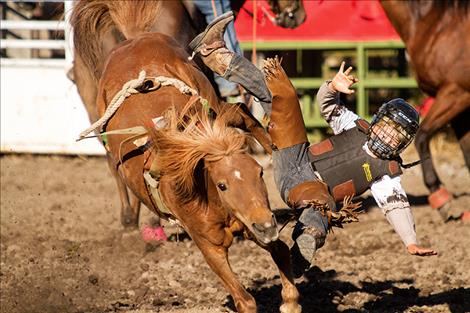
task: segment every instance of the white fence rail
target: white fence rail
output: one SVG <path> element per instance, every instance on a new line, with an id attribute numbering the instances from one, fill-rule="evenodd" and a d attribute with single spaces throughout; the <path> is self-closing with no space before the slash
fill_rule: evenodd
<path id="1" fill-rule="evenodd" d="M 5 50 L 7 57 L 1 57 L 1 86 L 0 111 L 1 123 L 0 152 L 5 153 L 12 152 L 78 154 L 104 154 L 104 150 L 97 140 L 91 139 L 78 142 L 75 141 L 81 131 L 89 126 L 88 118 L 75 86 L 65 75 L 72 65 L 71 32 L 68 20 L 73 1 L 64 1 L 65 15 L 65 21 L 37 21 L 12 19 L 18 17 L 8 16 L 0 21 L 1 30 L 14 32 L 58 30 L 64 31 L 65 39 L 52 39 L 10 38 L 22 36 L 11 36 L 1 39 L 0 48 Z M 20 53 L 10 53 L 11 49 L 53 49 L 64 50 L 65 58 L 54 59 L 46 58 L 25 57 Z"/>
<path id="2" fill-rule="evenodd" d="M 0 24 L 2 29 L 28 30 L 65 30 L 65 21 L 48 21 L 26 20 L 1 20 Z"/>
<path id="3" fill-rule="evenodd" d="M 0 48 L 3 49 L 65 49 L 66 48 L 66 44 L 64 40 L 40 40 L 20 39 L 22 40 L 16 39 L 2 39 L 0 43 Z"/>

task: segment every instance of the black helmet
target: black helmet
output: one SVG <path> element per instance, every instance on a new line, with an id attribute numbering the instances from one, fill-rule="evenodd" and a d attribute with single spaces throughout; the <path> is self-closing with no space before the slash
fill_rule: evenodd
<path id="1" fill-rule="evenodd" d="M 375 114 L 371 123 L 368 135 L 368 148 L 377 156 L 384 159 L 392 159 L 397 158 L 402 151 L 410 144 L 416 133 L 419 127 L 419 114 L 413 107 L 401 98 L 396 98 L 382 105 L 376 114 Z"/>

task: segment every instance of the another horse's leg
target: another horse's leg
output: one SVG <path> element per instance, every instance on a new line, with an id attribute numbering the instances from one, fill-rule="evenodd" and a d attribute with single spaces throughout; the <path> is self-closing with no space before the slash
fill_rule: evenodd
<path id="1" fill-rule="evenodd" d="M 219 276 L 228 292 L 230 293 L 234 301 L 237 311 L 241 313 L 257 313 L 256 303 L 252 295 L 248 293 L 242 284 L 238 280 L 236 276 L 233 272 L 228 261 L 227 253 L 228 247 L 221 245 L 215 245 L 206 239 L 198 236 L 192 236 L 192 238 L 202 253 L 206 261 L 214 272 Z M 231 233 L 227 233 L 228 236 L 231 236 Z"/>
<path id="2" fill-rule="evenodd" d="M 125 227 L 129 227 L 136 228 L 138 227 L 140 207 L 140 201 L 131 191 L 130 195 L 131 201 L 129 201 L 129 194 L 127 188 L 117 170 L 116 165 L 113 158 L 108 156 L 107 159 L 109 168 L 111 172 L 115 179 L 117 186 L 120 200 L 121 204 L 121 224 Z"/>
<path id="3" fill-rule="evenodd" d="M 461 147 L 468 170 L 470 171 L 470 125 L 469 121 L 470 113 L 470 108 L 467 108 L 464 112 L 460 113 L 451 123 Z"/>
<path id="4" fill-rule="evenodd" d="M 447 85 L 440 89 L 432 106 L 426 117 L 421 124 L 415 140 L 415 144 L 421 160 L 424 180 L 427 187 L 431 192 L 429 199 L 431 206 L 436 209 L 442 208 L 445 204 L 450 202 L 452 198 L 451 194 L 444 188 L 436 172 L 432 162 L 429 144 L 431 138 L 435 133 L 438 130 L 451 121 L 453 118 L 466 109 L 470 103 L 470 94 L 463 90 L 458 85 Z"/>
<path id="5" fill-rule="evenodd" d="M 271 255 L 279 270 L 282 286 L 282 295 L 283 303 L 280 308 L 280 313 L 298 313 L 302 311 L 301 307 L 298 302 L 299 298 L 299 293 L 294 283 L 290 253 L 288 246 L 280 240 L 277 241 L 268 246 L 267 250 L 271 253 Z"/>

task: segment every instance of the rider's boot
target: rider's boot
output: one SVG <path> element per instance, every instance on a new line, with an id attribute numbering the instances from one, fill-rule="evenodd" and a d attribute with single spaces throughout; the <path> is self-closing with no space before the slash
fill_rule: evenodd
<path id="1" fill-rule="evenodd" d="M 301 276 L 305 270 L 309 268 L 315 255 L 316 251 L 324 245 L 329 227 L 328 219 L 325 211 L 335 210 L 335 201 L 329 192 L 326 184 L 320 181 L 308 181 L 296 186 L 289 191 L 288 203 L 291 208 L 298 209 L 304 209 L 293 230 L 292 237 L 294 241 L 294 245 L 291 250 L 291 253 L 294 266 L 294 275 L 296 278 Z"/>
<path id="2" fill-rule="evenodd" d="M 199 54 L 204 64 L 217 74 L 228 80 L 239 84 L 262 102 L 267 103 L 271 103 L 271 94 L 267 87 L 262 73 L 249 61 L 245 58 L 227 49 L 225 43 L 223 36 L 227 26 L 234 18 L 233 12 L 227 12 L 213 20 L 206 28 L 203 32 L 198 35 L 189 43 L 189 47 L 193 52 L 193 56 Z"/>

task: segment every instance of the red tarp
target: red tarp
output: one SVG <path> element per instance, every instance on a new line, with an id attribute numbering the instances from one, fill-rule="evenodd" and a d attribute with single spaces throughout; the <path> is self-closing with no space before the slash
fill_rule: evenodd
<path id="1" fill-rule="evenodd" d="M 388 20 L 378 1 L 356 0 L 303 0 L 307 16 L 305 22 L 296 29 L 285 29 L 274 25 L 263 13 L 262 6 L 272 15 L 266 0 L 255 1 L 257 8 L 256 41 L 354 41 L 401 40 Z M 238 39 L 242 41 L 253 41 L 253 19 L 247 11 L 253 12 L 253 1 L 249 0 L 245 4 L 238 16 L 235 23 Z"/>

